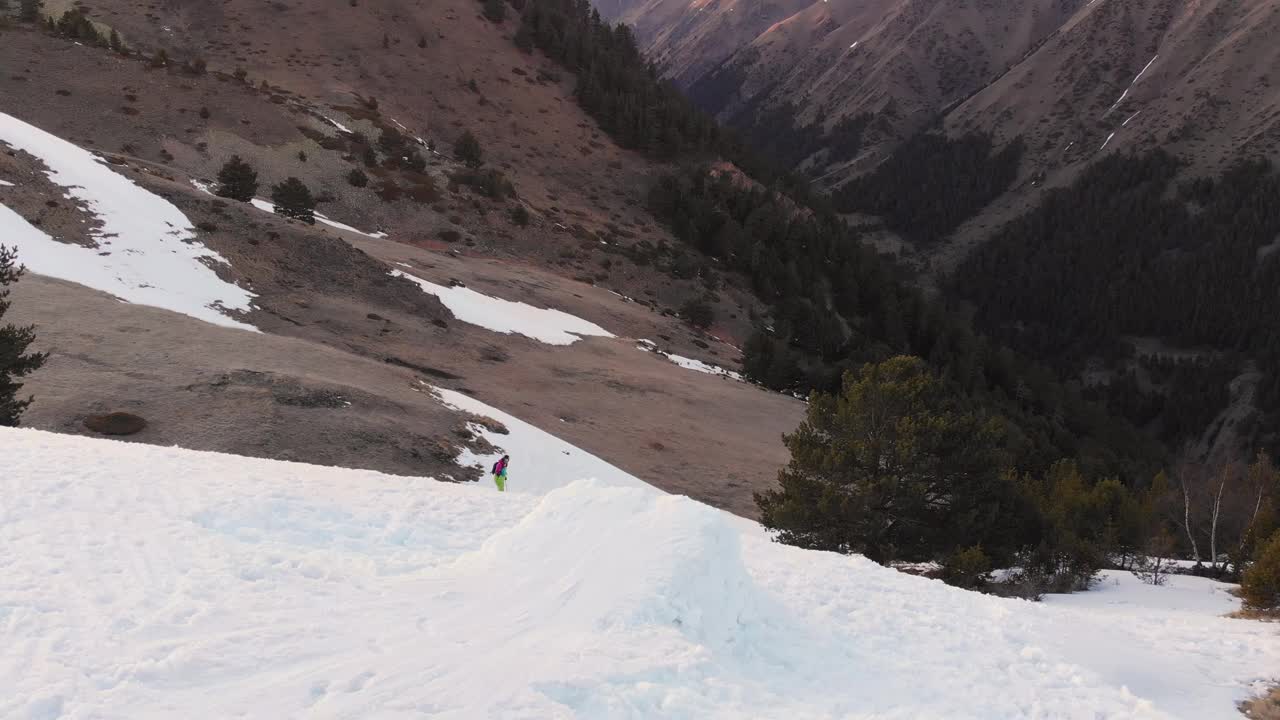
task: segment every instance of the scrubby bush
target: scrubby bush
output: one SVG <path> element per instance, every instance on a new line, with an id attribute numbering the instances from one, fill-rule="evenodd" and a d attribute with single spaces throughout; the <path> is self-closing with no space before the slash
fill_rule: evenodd
<path id="1" fill-rule="evenodd" d="M 523 204 L 518 204 L 511 210 L 511 217 L 513 222 L 520 227 L 525 227 L 529 225 L 530 221 L 530 214 Z"/>
<path id="2" fill-rule="evenodd" d="M 248 202 L 254 198 L 258 188 L 258 178 L 257 173 L 250 165 L 237 155 L 233 155 L 223 166 L 219 172 L 216 195 L 242 202 Z"/>
<path id="3" fill-rule="evenodd" d="M 347 175 L 347 179 L 350 185 L 361 188 L 368 186 L 369 178 L 365 172 L 357 168 L 350 171 Z"/>
<path id="4" fill-rule="evenodd" d="M 275 212 L 284 216 L 301 220 L 308 223 L 314 224 L 315 220 L 314 213 L 316 202 L 307 186 L 296 177 L 289 177 L 283 182 L 273 186 L 271 195 L 274 206 Z"/>
<path id="5" fill-rule="evenodd" d="M 693 326 L 703 329 L 709 328 L 715 319 L 713 307 L 705 300 L 698 298 L 693 298 L 684 303 L 680 310 L 681 316 Z"/>
<path id="6" fill-rule="evenodd" d="M 990 582 L 991 560 L 983 551 L 980 546 L 973 546 L 953 553 L 943 564 L 942 578 L 945 583 L 958 587 L 974 590 L 981 590 Z"/>
<path id="7" fill-rule="evenodd" d="M 454 151 L 455 157 L 469 167 L 476 168 L 483 164 L 483 152 L 480 143 L 473 133 L 466 131 L 455 141 Z"/>
<path id="8" fill-rule="evenodd" d="M 1262 547 L 1256 558 L 1244 572 L 1241 587 L 1241 593 L 1246 605 L 1253 609 L 1268 610 L 1280 608 L 1280 532 L 1275 532 Z"/>
<path id="9" fill-rule="evenodd" d="M 491 168 L 485 169 L 470 169 L 454 173 L 450 178 L 455 185 L 462 185 L 470 187 L 484 197 L 499 200 L 516 195 L 514 186 L 502 171 Z"/>

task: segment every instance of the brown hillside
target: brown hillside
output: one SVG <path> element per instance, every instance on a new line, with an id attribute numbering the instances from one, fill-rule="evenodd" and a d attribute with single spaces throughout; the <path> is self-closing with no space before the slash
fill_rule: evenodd
<path id="1" fill-rule="evenodd" d="M 644 208 L 645 192 L 658 167 L 616 147 L 573 103 L 572 78 L 510 44 L 511 21 L 499 27 L 481 18 L 473 2 L 358 4 L 169 3 L 161 7 L 113 0 L 93 7 L 93 17 L 120 31 L 140 57 L 124 57 L 18 26 L 0 44 L 5 112 L 104 155 L 121 173 L 175 203 L 200 229 L 200 239 L 231 261 L 227 276 L 259 295 L 248 320 L 267 332 L 259 336 L 217 328 L 155 308 L 126 305 L 75 284 L 34 276 L 20 284 L 12 314 L 18 322 L 37 322 L 50 365 L 27 384 L 38 397 L 26 419 L 36 427 L 83 433 L 85 416 L 128 411 L 148 421 L 135 440 L 417 474 L 449 473 L 451 453 L 471 441 L 459 434 L 460 417 L 414 391 L 420 380 L 463 390 L 546 429 L 656 484 L 748 515 L 755 512 L 750 492 L 770 485 L 786 456 L 779 437 L 800 421 L 801 402 L 686 368 L 636 348 L 635 338 L 654 339 L 662 349 L 734 369 L 753 300 L 729 287 L 718 292 L 717 322 L 706 335 L 670 315 L 684 300 L 707 292 L 701 282 L 674 279 L 662 268 L 632 261 L 631 248 L 670 240 Z M 411 283 L 387 275 L 401 262 L 438 284 L 457 278 L 487 294 L 576 314 L 619 335 L 558 348 L 464 324 Z M 201 192 L 191 180 L 209 180 L 233 152 L 250 160 L 259 171 L 264 198 L 270 184 L 295 174 L 322 198 L 318 211 L 351 226 L 390 235 L 384 240 L 297 223 Z M 43 186 L 37 160 L 0 154 L 0 177 L 20 182 L 5 197 L 19 213 L 74 242 L 81 210 L 45 207 L 59 190 Z M 450 180 L 464 168 L 450 157 L 453 142 L 467 128 L 479 136 L 489 167 L 503 170 L 519 197 L 495 201 Z M 325 118 L 376 141 L 383 131 L 403 124 L 428 162 L 421 174 L 392 162 L 365 169 L 358 141 Z M 355 167 L 368 171 L 369 187 L 352 187 L 345 177 Z M 531 210 L 531 223 L 523 228 L 509 214 L 518 202 Z M 204 74 L 181 69 L 199 58 L 208 64 Z M 171 60 L 167 68 L 152 60 L 162 48 Z"/>

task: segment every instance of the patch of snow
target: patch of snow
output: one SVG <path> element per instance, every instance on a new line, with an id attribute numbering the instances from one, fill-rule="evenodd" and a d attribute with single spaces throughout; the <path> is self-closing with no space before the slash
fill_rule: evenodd
<path id="1" fill-rule="evenodd" d="M 1124 127 L 1126 126 L 1141 113 L 1141 111 L 1137 111 L 1123 121 L 1121 126 Z"/>
<path id="2" fill-rule="evenodd" d="M 56 241 L 8 208 L 0 208 L 0 234 L 8 245 L 16 245 L 22 262 L 34 272 L 86 285 L 129 302 L 163 308 L 219 325 L 257 331 L 254 327 L 226 316 L 223 311 L 249 311 L 254 294 L 218 277 L 211 265 L 227 265 L 226 259 L 197 241 L 194 226 L 177 207 L 114 171 L 106 162 L 82 148 L 6 114 L 0 112 L 0 142 L 28 153 L 43 161 L 50 181 L 67 189 L 67 198 L 76 200 L 98 219 L 102 225 L 90 233 L 98 247 L 92 248 Z"/>
<path id="3" fill-rule="evenodd" d="M 1189 613 L 1202 616 L 1220 616 L 1240 610 L 1241 601 L 1230 592 L 1238 586 L 1207 578 L 1178 574 L 1168 575 L 1164 586 L 1147 585 L 1130 572 L 1118 570 L 1103 570 L 1096 585 L 1088 591 L 1063 595 L 1045 595 L 1044 602 L 1058 606 L 1088 609 L 1093 611 L 1133 615 L 1135 621 L 1153 610 L 1170 613 Z"/>
<path id="4" fill-rule="evenodd" d="M 1158 53 L 1149 61 L 1137 75 L 1132 82 L 1131 85 L 1136 84 L 1147 71 L 1156 60 L 1158 57 Z"/>
<path id="5" fill-rule="evenodd" d="M 369 233 L 331 219 L 319 212 L 314 212 L 317 222 L 339 229 L 375 239 L 384 239 L 388 237 L 387 233 L 381 232 Z M 275 214 L 274 203 L 268 200 L 255 198 L 249 202 L 252 206 L 262 211 Z M 202 192 L 211 195 L 215 195 L 209 184 L 193 178 L 190 183 Z"/>
<path id="6" fill-rule="evenodd" d="M 586 336 L 609 337 L 615 336 L 597 325 L 559 310 L 538 308 L 524 303 L 509 301 L 485 295 L 465 287 L 447 287 L 435 284 L 403 271 L 392 269 L 391 275 L 405 278 L 417 284 L 426 292 L 435 296 L 461 321 L 503 334 L 519 334 L 544 343 L 554 345 L 570 345 Z"/>
<path id="7" fill-rule="evenodd" d="M 0 187 L 14 187 L 13 183 L 2 180 L 0 180 Z"/>
<path id="8" fill-rule="evenodd" d="M 637 348 L 643 351 L 648 352 L 664 357 L 671 362 L 681 367 L 703 373 L 725 377 L 741 382 L 745 381 L 740 373 L 733 371 L 695 359 L 683 357 L 662 351 L 657 348 L 656 344 L 649 340 L 642 339 L 637 341 Z"/>
<path id="9" fill-rule="evenodd" d="M 348 134 L 352 134 L 352 131 L 337 121 L 327 116 L 322 115 L 323 118 L 341 132 Z"/>
<path id="10" fill-rule="evenodd" d="M 752 524 L 690 500 L 642 486 L 568 479 L 605 469 L 575 470 L 538 436 L 511 422 L 513 455 L 511 483 L 554 488 L 542 494 L 249 458 L 0 427 L 0 495 L 8 499 L 0 520 L 5 565 L 0 577 L 0 717 L 170 717 L 179 706 L 184 717 L 699 718 L 840 718 L 1006 720 L 1029 718 L 1224 718 L 1280 665 L 1280 636 L 1263 623 L 1219 618 L 1194 588 L 1172 602 L 1152 588 L 1117 587 L 1035 603 L 978 595 L 851 557 L 781 546 Z M 1135 602 L 1105 602 L 1111 592 Z"/>
<path id="11" fill-rule="evenodd" d="M 212 184 L 193 178 L 190 182 L 197 189 L 203 193 L 212 196 L 216 196 L 216 194 L 212 188 Z"/>
<path id="12" fill-rule="evenodd" d="M 1099 151 L 1103 150 L 1116 134 L 1115 132 L 1111 132 L 1108 136 L 1102 145 L 1100 146 Z"/>
<path id="13" fill-rule="evenodd" d="M 861 41 L 854 41 L 849 47 L 850 50 L 855 49 L 859 43 Z"/>
<path id="14" fill-rule="evenodd" d="M 368 233 L 347 225 L 333 220 L 316 211 L 315 217 L 318 222 L 339 229 L 375 239 L 383 239 L 389 236 L 383 232 Z"/>

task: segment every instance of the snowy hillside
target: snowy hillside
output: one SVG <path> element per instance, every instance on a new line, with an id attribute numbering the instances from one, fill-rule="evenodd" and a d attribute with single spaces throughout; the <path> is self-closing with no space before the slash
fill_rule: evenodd
<path id="1" fill-rule="evenodd" d="M 254 294 L 218 277 L 213 267 L 227 264 L 224 258 L 196 241 L 195 227 L 177 207 L 114 171 L 100 158 L 75 145 L 9 115 L 0 112 L 0 144 L 31 154 L 48 168 L 47 177 L 91 213 L 100 226 L 91 232 L 95 248 L 57 241 L 4 205 L 0 195 L 0 236 L 7 245 L 15 246 L 23 263 L 32 271 L 76 282 L 112 294 L 124 300 L 169 309 L 216 324 L 253 330 L 251 326 L 229 318 L 223 311 L 249 311 Z"/>
<path id="2" fill-rule="evenodd" d="M 772 543 L 749 523 L 682 497 L 666 495 L 549 435 L 461 395 L 445 394 L 448 403 L 502 421 L 510 434 L 485 434 L 513 456 L 510 493 L 499 494 L 488 481 L 467 485 L 16 430 L 0 430 L 0 451 L 8 464 L 0 496 L 0 718 L 654 718 L 1230 718 L 1237 702 L 1280 667 L 1280 637 L 1265 625 L 1213 616 L 1232 602 L 1206 581 L 1185 580 L 1164 610 L 1160 587 L 1107 591 L 1044 604 L 998 600 L 882 568 L 861 558 L 801 551 Z M 1186 598 L 1213 594 L 1212 611 Z"/>

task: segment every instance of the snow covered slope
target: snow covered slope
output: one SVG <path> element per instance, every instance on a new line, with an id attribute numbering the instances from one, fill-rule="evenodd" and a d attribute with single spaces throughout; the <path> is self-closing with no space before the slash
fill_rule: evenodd
<path id="1" fill-rule="evenodd" d="M 577 478 L 583 464 L 559 465 L 547 456 L 521 471 L 557 478 L 547 493 L 497 492 L 491 488 L 0 428 L 0 449 L 7 471 L 0 480 L 0 717 L 9 718 L 905 718 L 1229 718 L 1252 684 L 1280 668 L 1280 642 L 1273 627 L 1182 611 L 1107 612 L 994 599 L 881 568 L 861 558 L 808 552 L 777 545 L 736 519 L 688 499 L 663 494 L 611 468 L 612 484 Z M 532 428 L 513 426 L 512 447 L 548 438 Z"/>
<path id="2" fill-rule="evenodd" d="M 34 272 L 71 281 L 110 293 L 126 301 L 169 309 L 215 324 L 253 330 L 251 326 L 228 317 L 223 310 L 248 311 L 254 294 L 220 278 L 210 266 L 227 264 L 224 258 L 198 242 L 191 222 L 177 207 L 112 170 L 104 161 L 86 150 L 9 115 L 0 112 L 0 146 L 8 145 L 38 158 L 47 167 L 50 180 L 66 189 L 67 195 L 85 206 L 102 225 L 90 233 L 98 246 L 93 248 L 56 241 L 7 207 L 0 205 L 0 241 L 18 248 L 20 261 Z"/>

